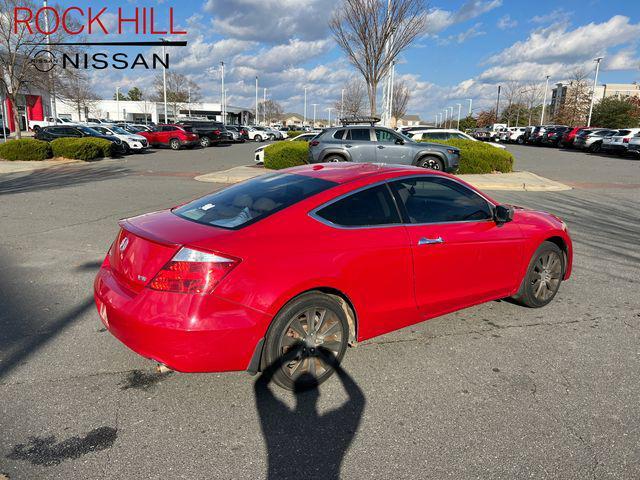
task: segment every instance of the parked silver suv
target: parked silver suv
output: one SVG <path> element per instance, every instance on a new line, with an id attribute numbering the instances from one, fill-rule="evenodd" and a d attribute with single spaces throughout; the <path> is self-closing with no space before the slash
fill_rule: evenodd
<path id="1" fill-rule="evenodd" d="M 441 144 L 416 142 L 388 128 L 364 125 L 350 125 L 325 129 L 309 143 L 309 163 L 338 162 L 342 161 L 387 163 L 413 165 L 449 172 L 456 170 L 459 164 L 460 156 L 459 149 Z"/>

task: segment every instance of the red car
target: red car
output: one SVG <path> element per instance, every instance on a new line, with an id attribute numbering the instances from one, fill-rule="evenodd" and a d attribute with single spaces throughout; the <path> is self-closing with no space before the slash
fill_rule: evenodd
<path id="1" fill-rule="evenodd" d="M 572 147 L 576 136 L 583 130 L 590 127 L 583 126 L 581 127 L 575 127 L 571 129 L 564 133 L 559 143 L 559 146 L 564 148 L 568 147 Z"/>
<path id="2" fill-rule="evenodd" d="M 183 147 L 192 148 L 200 144 L 200 140 L 199 135 L 187 130 L 184 126 L 169 124 L 158 125 L 152 132 L 143 131 L 138 133 L 147 139 L 150 145 L 155 147 L 162 146 L 167 146 L 174 150 L 178 150 Z"/>
<path id="3" fill-rule="evenodd" d="M 476 304 L 509 297 L 529 307 L 545 307 L 554 297 L 562 281 L 570 277 L 572 266 L 572 243 L 564 222 L 552 214 L 500 204 L 454 176 L 414 167 L 352 163 L 336 163 L 303 166 L 265 175 L 229 187 L 178 207 L 120 221 L 120 230 L 95 280 L 95 301 L 104 325 L 123 343 L 140 354 L 181 372 L 258 371 L 286 354 L 292 356 L 273 377 L 278 384 L 290 390 L 301 373 L 313 374 L 319 383 L 333 373 L 325 355 L 328 350 L 340 361 L 348 345 Z"/>

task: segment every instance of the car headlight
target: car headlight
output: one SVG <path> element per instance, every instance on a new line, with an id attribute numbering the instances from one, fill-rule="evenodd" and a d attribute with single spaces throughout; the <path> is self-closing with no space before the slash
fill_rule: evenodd
<path id="1" fill-rule="evenodd" d="M 140 140 L 136 138 L 132 137 L 128 137 L 127 140 L 133 142 L 139 142 Z"/>
<path id="2" fill-rule="evenodd" d="M 447 149 L 447 153 L 454 155 L 459 155 L 459 150 L 449 149 Z"/>

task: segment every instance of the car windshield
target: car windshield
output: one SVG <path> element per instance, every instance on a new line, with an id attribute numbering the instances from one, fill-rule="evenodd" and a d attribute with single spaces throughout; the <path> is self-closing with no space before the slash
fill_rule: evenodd
<path id="1" fill-rule="evenodd" d="M 90 135 L 103 135 L 103 134 L 96 130 L 92 128 L 80 126 L 78 127 L 76 127 L 84 133 Z"/>
<path id="2" fill-rule="evenodd" d="M 337 183 L 317 178 L 291 174 L 274 173 L 261 176 L 206 196 L 173 210 L 175 214 L 183 218 L 203 224 L 228 229 L 238 229 L 256 222 L 278 211 L 288 207 L 304 199 L 337 185 Z"/>
<path id="3" fill-rule="evenodd" d="M 116 134 L 122 135 L 126 135 L 130 133 L 120 127 L 114 126 L 115 127 L 110 127 L 110 130 Z"/>

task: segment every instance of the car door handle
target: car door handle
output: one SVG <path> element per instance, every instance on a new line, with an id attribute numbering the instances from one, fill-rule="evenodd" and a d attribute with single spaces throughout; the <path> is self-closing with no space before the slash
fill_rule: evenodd
<path id="1" fill-rule="evenodd" d="M 348 144 L 344 145 L 346 148 L 350 148 L 354 145 Z"/>
<path id="2" fill-rule="evenodd" d="M 420 238 L 418 242 L 418 246 L 429 245 L 436 244 L 440 244 L 444 243 L 444 241 L 442 237 L 438 237 L 433 239 L 422 237 L 424 238 Z"/>
<path id="3" fill-rule="evenodd" d="M 382 145 L 378 145 L 377 148 L 379 149 L 383 149 L 386 148 Z"/>

